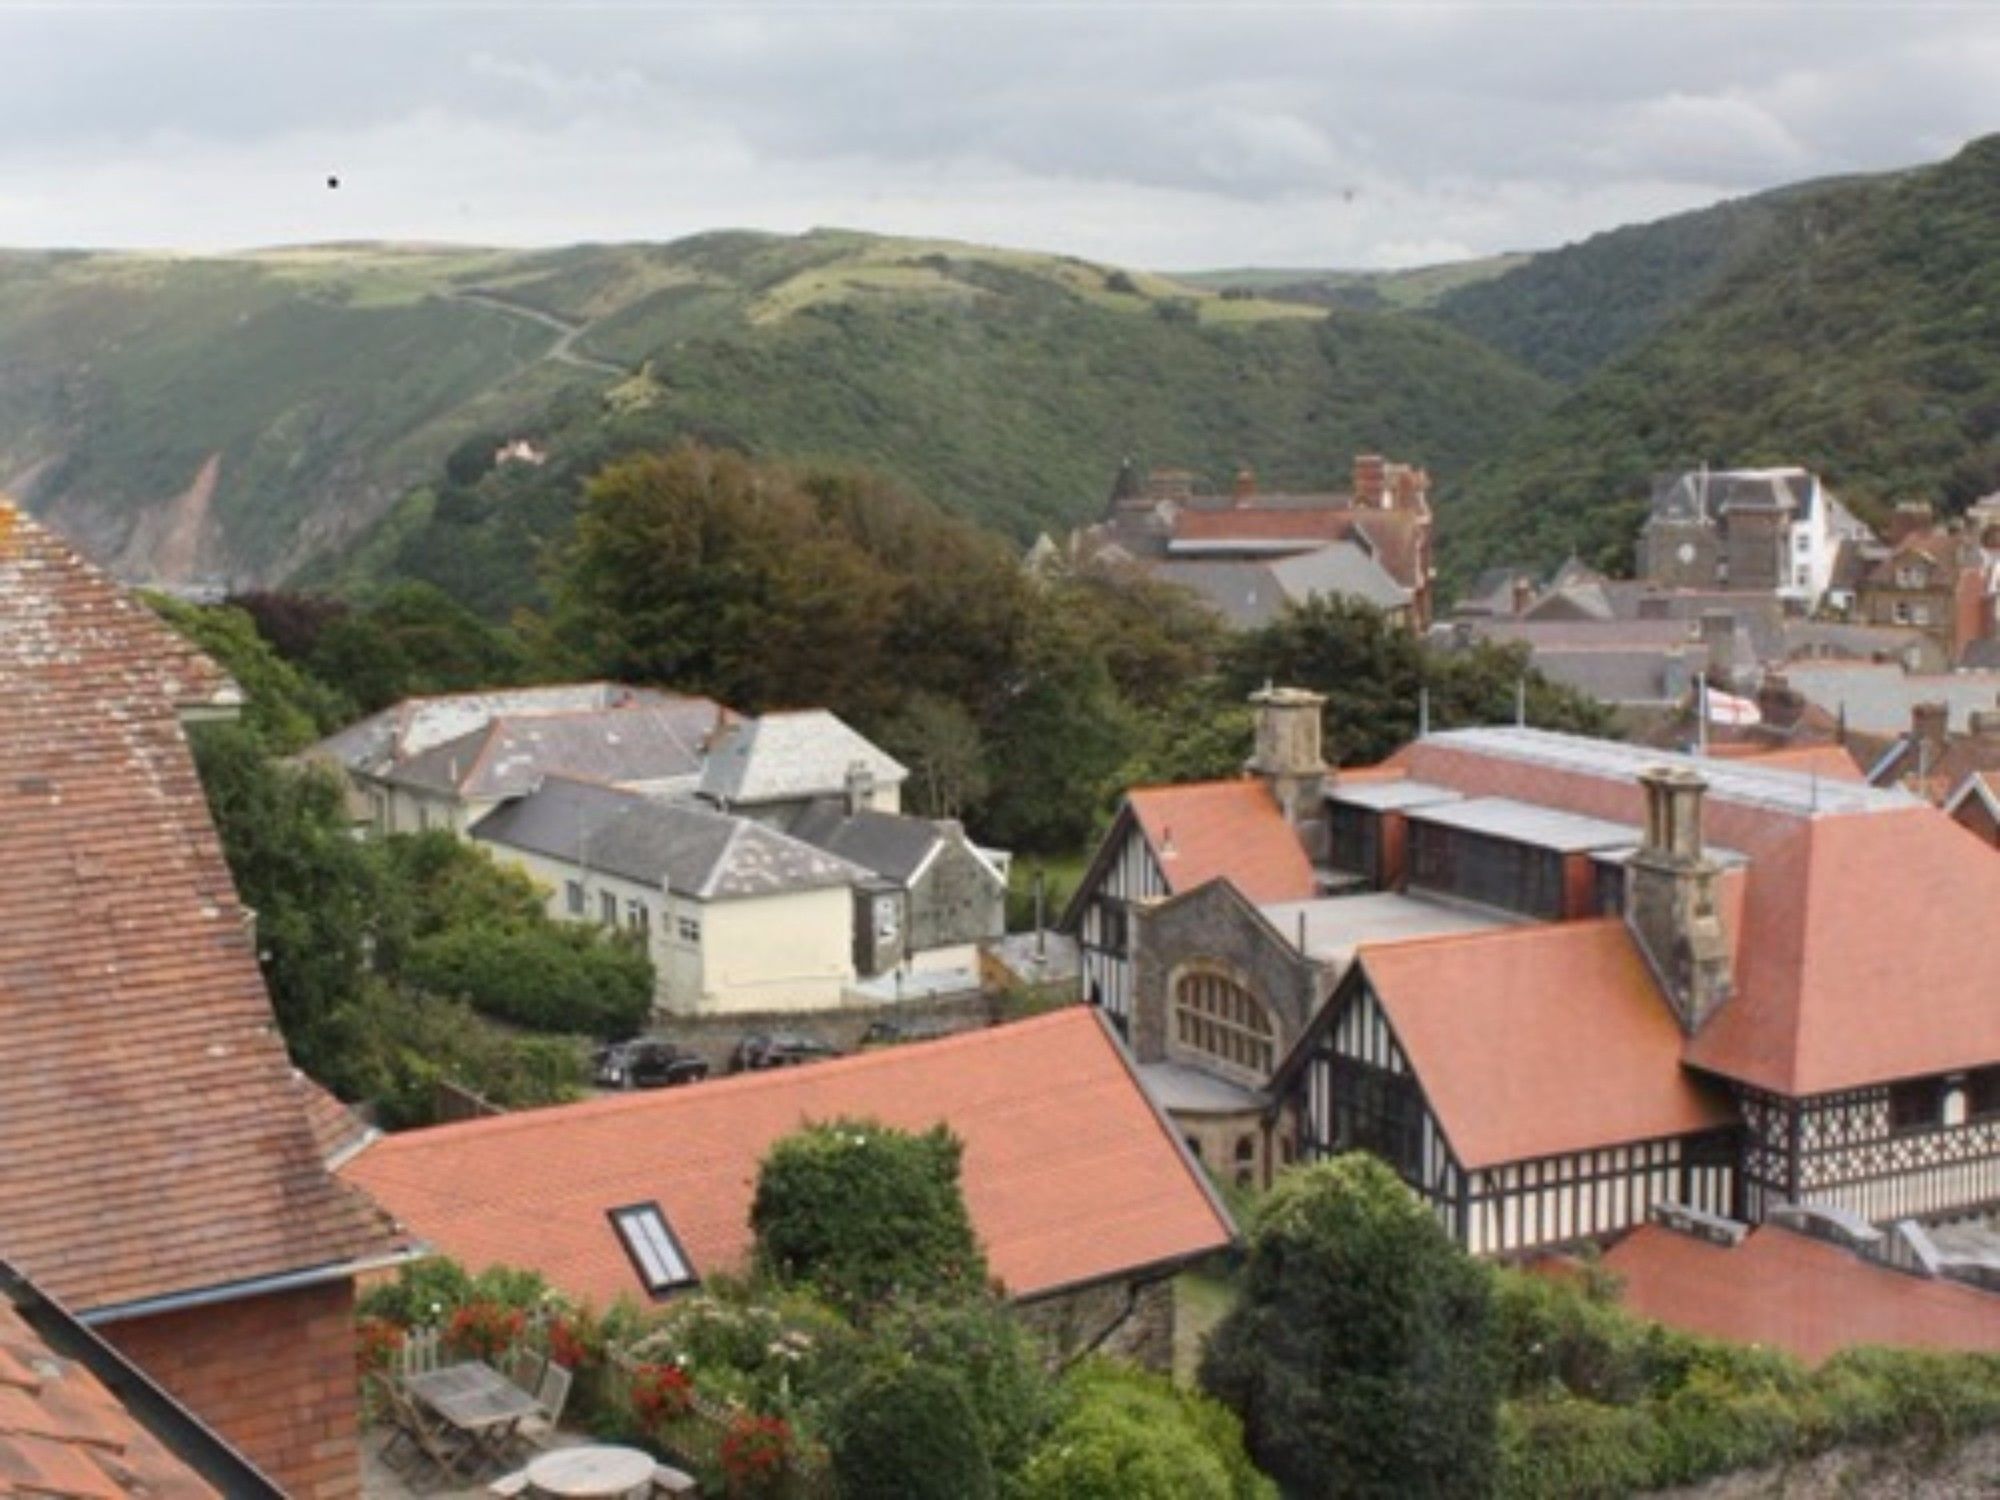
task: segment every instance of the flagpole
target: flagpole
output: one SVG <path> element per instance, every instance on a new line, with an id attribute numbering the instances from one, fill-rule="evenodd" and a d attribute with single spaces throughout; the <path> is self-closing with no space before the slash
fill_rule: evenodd
<path id="1" fill-rule="evenodd" d="M 1708 685 L 1705 672 L 1697 674 L 1697 755 L 1706 759 L 1708 752 Z"/>

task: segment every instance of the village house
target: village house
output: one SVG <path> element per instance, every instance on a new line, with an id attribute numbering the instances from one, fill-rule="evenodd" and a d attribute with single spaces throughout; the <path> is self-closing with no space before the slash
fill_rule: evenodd
<path id="1" fill-rule="evenodd" d="M 1427 629 L 1432 617 L 1435 580 L 1428 474 L 1420 468 L 1365 454 L 1355 459 L 1349 493 L 1262 493 L 1251 470 L 1239 470 L 1226 497 L 1204 491 L 1198 476 L 1179 470 L 1156 470 L 1142 479 L 1129 461 L 1121 469 L 1104 519 L 1072 537 L 1067 553 L 1079 564 L 1134 567 L 1159 580 L 1189 588 L 1236 628 L 1257 628 L 1277 618 L 1287 607 L 1319 597 L 1369 603 L 1412 629 Z M 1030 559 L 1037 566 L 1051 566 L 1063 551 L 1050 543 Z"/>
<path id="2" fill-rule="evenodd" d="M 854 798 L 861 809 L 886 814 L 898 813 L 907 769 L 827 710 L 796 710 L 733 721 L 717 737 L 704 761 L 697 795 L 724 811 L 779 825 L 825 799 Z"/>
<path id="3" fill-rule="evenodd" d="M 0 893 L 0 1215 L 8 1260 L 295 1496 L 332 1499 L 357 1493 L 358 1459 L 352 1308 L 356 1274 L 400 1259 L 406 1243 L 374 1205 L 330 1176 L 258 971 L 249 915 L 238 903 L 184 735 L 183 722 L 232 713 L 242 695 L 214 665 L 38 523 L 0 504 L 0 844 L 7 852 Z"/>
<path id="4" fill-rule="evenodd" d="M 968 1209 L 994 1277 L 1029 1321 L 1066 1354 L 1099 1349 L 1170 1369 L 1174 1327 L 1173 1276 L 1233 1243 L 1230 1215 L 1138 1082 L 1123 1048 L 1097 1012 L 1074 1005 L 1033 1019 L 775 1073 L 749 1073 L 687 1089 L 615 1097 L 385 1136 L 348 1160 L 342 1176 L 376 1196 L 412 1231 L 470 1268 L 502 1263 L 539 1271 L 562 1292 L 605 1308 L 620 1298 L 660 1301 L 715 1275 L 746 1272 L 753 1241 L 749 1219 L 759 1163 L 777 1140 L 811 1122 L 859 1117 L 914 1131 L 944 1124 L 963 1142 L 962 1183 Z M 648 1279 L 644 1257 L 625 1237 L 635 1216 L 678 1251 L 672 1275 Z"/>
<path id="5" fill-rule="evenodd" d="M 1219 1123 L 1236 1136 L 1219 1168 L 1259 1177 L 1284 1160 L 1365 1146 L 1389 1159 L 1471 1251 L 1510 1255 L 1615 1235 L 1668 1206 L 1759 1224 L 1784 1204 L 1809 1203 L 1874 1221 L 1959 1215 L 2000 1201 L 2000 1013 L 1993 1010 L 1978 936 L 2000 897 L 2000 867 L 1937 810 L 1902 792 L 1752 758 L 1704 758 L 1518 728 L 1453 731 L 1424 736 L 1380 767 L 1334 772 L 1318 764 L 1317 707 L 1308 694 L 1262 694 L 1258 750 L 1248 779 L 1178 790 L 1181 823 L 1171 837 L 1134 792 L 1071 909 L 1100 1004 L 1119 1008 L 1141 1065 L 1163 1061 L 1200 1076 L 1166 1093 L 1184 1130 Z M 1184 847 L 1204 851 L 1190 881 L 1165 875 Z M 1899 997 L 1895 1027 L 1877 1024 L 1884 985 Z M 1263 855 L 1240 863 L 1208 853 L 1254 842 Z"/>
<path id="6" fill-rule="evenodd" d="M 1937 526 L 1927 503 L 1906 502 L 1897 508 L 1896 522 L 1884 547 L 1856 546 L 1854 618 L 1867 624 L 1911 627 L 1937 641 L 1946 662 L 1957 665 L 1973 645 L 1994 635 L 1995 559 L 1963 528 Z"/>
<path id="7" fill-rule="evenodd" d="M 1835 497 L 1817 475 L 1797 466 L 1762 469 L 1697 470 L 1667 477 L 1656 484 L 1638 548 L 1637 573 L 1641 579 L 1671 587 L 1771 592 L 1810 611 L 1817 608 L 1833 586 L 1837 555 L 1843 542 L 1870 540 L 1874 534 Z"/>
<path id="8" fill-rule="evenodd" d="M 869 872 L 779 831 L 692 801 L 662 801 L 600 785 L 553 776 L 472 824 L 468 837 L 505 865 L 524 871 L 543 891 L 552 917 L 630 930 L 643 942 L 656 968 L 655 1007 L 678 1016 L 809 1010 L 836 1007 L 854 980 L 855 890 Z"/>

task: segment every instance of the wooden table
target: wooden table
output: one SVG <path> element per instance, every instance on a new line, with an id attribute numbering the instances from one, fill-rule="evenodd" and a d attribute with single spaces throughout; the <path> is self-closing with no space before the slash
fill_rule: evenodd
<path id="1" fill-rule="evenodd" d="M 529 1487 L 534 1493 L 563 1500 L 583 1500 L 587 1497 L 618 1497 L 650 1487 L 656 1464 L 651 1455 L 641 1450 L 615 1446 L 581 1446 L 552 1450 L 534 1459 L 526 1470 Z"/>
<path id="2" fill-rule="evenodd" d="M 521 1421 L 541 1410 L 535 1400 L 494 1368 L 480 1361 L 471 1361 L 403 1377 L 408 1391 L 469 1439 L 467 1455 L 489 1460 L 496 1458 Z"/>

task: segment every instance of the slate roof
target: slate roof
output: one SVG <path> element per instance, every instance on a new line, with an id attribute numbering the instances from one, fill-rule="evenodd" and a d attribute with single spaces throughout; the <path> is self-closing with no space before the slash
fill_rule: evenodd
<path id="1" fill-rule="evenodd" d="M 598 711 L 498 716 L 476 729 L 389 766 L 380 773 L 384 780 L 451 793 L 469 800 L 497 800 L 527 793 L 545 776 L 554 775 L 615 785 L 683 782 L 691 785 L 701 772 L 705 746 L 726 720 L 726 711 L 707 698 L 687 697 Z"/>
<path id="2" fill-rule="evenodd" d="M 849 885 L 867 876 L 861 868 L 773 829 L 687 801 L 670 801 L 552 776 L 532 794 L 502 805 L 476 822 L 468 832 L 474 840 L 508 847 L 704 901 L 738 899 Z"/>
<path id="3" fill-rule="evenodd" d="M 602 1306 L 643 1291 L 605 1215 L 609 1207 L 656 1200 L 700 1275 L 744 1272 L 752 1243 L 748 1214 L 759 1161 L 776 1140 L 810 1122 L 856 1115 L 914 1131 L 945 1123 L 964 1143 L 962 1179 L 967 1205 L 994 1274 L 1015 1298 L 1028 1298 L 1195 1258 L 1229 1244 L 1234 1227 L 1170 1124 L 1147 1099 L 1125 1054 L 1096 1009 L 1074 1005 L 1030 1020 L 788 1070 L 744 1074 L 680 1089 L 620 1096 L 383 1137 L 349 1163 L 343 1175 L 377 1196 L 418 1234 L 470 1267 L 502 1262 L 540 1271 L 559 1289 Z"/>
<path id="4" fill-rule="evenodd" d="M 700 784 L 701 796 L 724 805 L 757 804 L 843 793 L 850 768 L 864 766 L 878 785 L 900 785 L 908 770 L 826 709 L 770 713 L 733 724 L 720 736 L 709 756 Z"/>
<path id="5" fill-rule="evenodd" d="M 1678 1135 L 1732 1123 L 1735 1113 L 1720 1091 L 1700 1084 L 1681 1067 L 1682 1032 L 1621 920 L 1586 921 L 1512 928 L 1505 931 L 1362 946 L 1357 958 L 1460 1164 L 1467 1169 Z"/>
<path id="6" fill-rule="evenodd" d="M 1844 712 L 1849 728 L 1869 734 L 1899 735 L 1910 730 L 1913 707 L 1928 701 L 1948 704 L 1950 728 L 1963 729 L 1972 710 L 2000 707 L 2000 671 L 1972 671 L 1926 674 L 1906 672 L 1896 664 L 1799 662 L 1788 663 L 1783 674 L 1790 687 L 1829 713 Z"/>
<path id="7" fill-rule="evenodd" d="M 305 755 L 334 760 L 351 771 L 377 775 L 397 763 L 479 730 L 497 717 L 596 712 L 640 705 L 696 701 L 619 684 L 599 681 L 410 698 L 344 728 L 309 748 Z"/>
<path id="8" fill-rule="evenodd" d="M 1950 1281 L 1927 1279 L 1875 1265 L 1836 1245 L 1773 1225 L 1754 1229 L 1738 1247 L 1727 1248 L 1655 1225 L 1636 1230 L 1604 1254 L 1603 1266 L 1623 1283 L 1622 1301 L 1635 1313 L 1673 1326 L 1737 1342 L 1779 1348 L 1815 1365 L 1845 1348 L 1864 1345 L 2000 1352 L 2000 1295 Z"/>
<path id="9" fill-rule="evenodd" d="M 789 822 L 785 830 L 795 838 L 899 884 L 907 885 L 942 842 L 944 833 L 929 820 L 865 809 L 849 814 L 844 800 L 828 798 L 812 804 Z"/>
<path id="10" fill-rule="evenodd" d="M 1228 879 L 1253 904 L 1305 900 L 1318 894 L 1315 876 L 1299 839 L 1262 779 L 1249 779 L 1136 789 L 1128 793 L 1127 804 L 1154 854 L 1171 894 L 1184 893 L 1219 877 Z"/>
<path id="11" fill-rule="evenodd" d="M 1316 597 L 1353 599 L 1386 610 L 1406 608 L 1412 596 L 1362 549 L 1348 541 L 1327 545 L 1316 545 L 1271 560 L 1167 558 L 1149 564 L 1148 571 L 1157 580 L 1193 591 L 1238 629 L 1256 629 L 1278 618 L 1288 604 L 1303 604 Z"/>
<path id="12" fill-rule="evenodd" d="M 69 1305 L 89 1310 L 352 1261 L 390 1249 L 388 1226 L 372 1206 L 327 1175 L 308 1124 L 177 715 L 177 706 L 214 701 L 225 679 L 168 628 L 36 522 L 0 503 L 0 850 L 0 1195 L 0 1229 L 9 1258 Z"/>

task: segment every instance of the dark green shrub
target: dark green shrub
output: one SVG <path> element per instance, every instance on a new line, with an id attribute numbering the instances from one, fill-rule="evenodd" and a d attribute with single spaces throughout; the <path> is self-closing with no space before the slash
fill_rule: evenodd
<path id="1" fill-rule="evenodd" d="M 1075 1368 L 1065 1383 L 1070 1402 L 1067 1414 L 1029 1459 L 1016 1490 L 1022 1500 L 1264 1500 L 1275 1493 L 1269 1480 L 1255 1470 L 1244 1449 L 1241 1425 L 1226 1408 L 1129 1365 L 1095 1358 Z"/>
<path id="2" fill-rule="evenodd" d="M 405 972 L 411 982 L 433 994 L 464 1000 L 482 1013 L 537 1030 L 581 1033 L 601 1037 L 630 1034 L 641 1028 L 652 1006 L 653 968 L 645 953 L 634 944 L 607 939 L 592 927 L 547 921 L 511 928 L 486 925 L 453 927 L 412 944 Z"/>
<path id="3" fill-rule="evenodd" d="M 906 1362 L 874 1373 L 850 1387 L 834 1407 L 829 1424 L 829 1446 L 842 1500 L 986 1500 L 994 1494 L 994 1477 L 979 1418 L 963 1383 L 951 1371 Z"/>
<path id="4" fill-rule="evenodd" d="M 1058 1387 L 1043 1367 L 1036 1343 L 1000 1300 L 984 1297 L 957 1304 L 900 1304 L 880 1320 L 875 1331 L 879 1343 L 931 1368 L 949 1371 L 960 1380 L 971 1399 L 995 1473 L 1004 1479 L 1018 1471 L 1059 1412 Z"/>
<path id="5" fill-rule="evenodd" d="M 1294 1170 L 1282 1177 L 1261 1205 L 1251 1229 L 1241 1300 L 1212 1333 L 1201 1367 L 1202 1385 L 1242 1417 L 1250 1453 L 1290 1494 L 1305 1496 L 1469 1495 L 1489 1490 L 1497 1461 L 1496 1413 L 1501 1376 L 1493 1348 L 1490 1273 L 1466 1257 L 1392 1171 L 1372 1156 L 1356 1153 Z"/>
<path id="6" fill-rule="evenodd" d="M 805 1284 L 849 1314 L 868 1314 L 895 1299 L 951 1299 L 978 1293 L 985 1284 L 986 1266 L 959 1188 L 961 1145 L 943 1126 L 915 1135 L 868 1121 L 845 1119 L 810 1126 L 776 1143 L 762 1164 L 751 1211 L 758 1269 L 781 1284 Z"/>
<path id="7" fill-rule="evenodd" d="M 1644 1408 L 1608 1405 L 1557 1395 L 1544 1400 L 1507 1402 L 1500 1414 L 1500 1472 L 1496 1489 L 1499 1500 L 1539 1500 L 1559 1496 L 1580 1500 L 1613 1500 L 1646 1488 L 1652 1480 L 1656 1425 Z"/>

